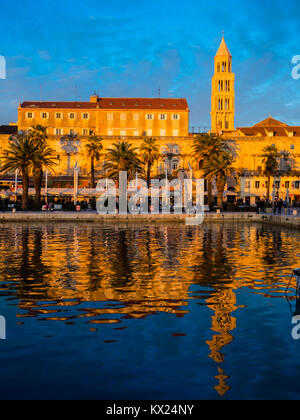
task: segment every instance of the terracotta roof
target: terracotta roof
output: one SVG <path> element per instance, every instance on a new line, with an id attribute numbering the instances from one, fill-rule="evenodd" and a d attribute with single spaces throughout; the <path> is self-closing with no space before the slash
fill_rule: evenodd
<path id="1" fill-rule="evenodd" d="M 279 121 L 274 119 L 270 116 L 270 117 L 253 126 L 254 127 L 273 127 L 271 128 L 280 126 L 283 127 L 287 127 L 287 124 L 285 124 Z"/>
<path id="2" fill-rule="evenodd" d="M 232 57 L 230 52 L 226 44 L 224 37 L 223 36 L 222 41 L 216 55 L 216 57 L 221 56 L 227 56 Z"/>
<path id="3" fill-rule="evenodd" d="M 94 109 L 98 108 L 103 109 L 151 109 L 159 110 L 163 109 L 170 110 L 188 110 L 188 105 L 186 99 L 177 99 L 141 98 L 99 98 L 97 102 L 93 103 L 89 102 L 26 102 L 21 103 L 21 108 L 34 109 L 34 108 L 47 109 Z"/>

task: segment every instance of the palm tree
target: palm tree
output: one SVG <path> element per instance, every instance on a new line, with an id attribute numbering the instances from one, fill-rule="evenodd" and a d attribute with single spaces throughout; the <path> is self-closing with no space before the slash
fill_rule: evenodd
<path id="1" fill-rule="evenodd" d="M 33 174 L 33 179 L 35 191 L 35 205 L 37 209 L 40 207 L 41 195 L 41 191 L 43 179 L 43 166 L 40 161 L 36 161 L 34 165 L 32 170 Z M 48 137 L 47 132 L 47 128 L 41 125 L 34 125 L 28 133 L 29 138 L 39 147 L 46 146 Z"/>
<path id="2" fill-rule="evenodd" d="M 275 145 L 271 145 L 273 146 L 266 146 L 263 150 L 263 156 L 262 154 L 263 159 L 262 161 L 265 166 L 265 174 L 268 178 L 267 189 L 267 198 L 269 201 L 270 197 L 270 191 L 271 177 L 276 175 L 276 170 L 277 172 L 279 166 L 278 159 L 279 159 L 281 155 Z"/>
<path id="3" fill-rule="evenodd" d="M 91 178 L 90 185 L 91 183 L 91 188 L 95 188 L 95 160 L 97 163 L 100 159 L 101 153 L 103 149 L 102 138 L 99 137 L 95 135 L 90 135 L 85 145 L 85 149 L 90 159 L 91 173 Z"/>
<path id="4" fill-rule="evenodd" d="M 194 158 L 198 164 L 199 168 L 203 169 L 203 165 L 207 162 L 209 162 L 214 159 L 215 155 L 218 155 L 224 153 L 233 153 L 233 142 L 229 140 L 225 140 L 221 137 L 211 134 L 203 133 L 194 138 L 192 147 Z M 208 205 L 211 205 L 212 201 L 212 182 L 213 178 L 210 174 L 206 176 L 207 181 L 208 199 Z"/>
<path id="5" fill-rule="evenodd" d="M 217 203 L 219 208 L 222 209 L 223 207 L 223 196 L 227 180 L 228 177 L 233 176 L 236 170 L 233 166 L 235 161 L 234 157 L 231 153 L 227 152 L 222 153 L 213 155 L 210 160 L 205 161 L 203 165 L 204 176 L 212 179 L 216 178 L 216 184 L 218 192 L 218 199 Z"/>
<path id="6" fill-rule="evenodd" d="M 147 165 L 147 182 L 148 188 L 150 187 L 151 175 L 151 169 L 155 161 L 159 159 L 160 155 L 159 150 L 159 146 L 156 144 L 157 140 L 153 138 L 149 137 L 145 138 L 140 148 L 141 158 L 143 162 Z"/>
<path id="7" fill-rule="evenodd" d="M 80 141 L 77 134 L 69 134 L 61 137 L 60 142 L 61 149 L 64 150 L 67 156 L 67 175 L 70 175 L 70 171 L 71 169 L 70 165 L 71 161 L 71 155 L 74 154 L 76 155 L 79 151 Z"/>
<path id="8" fill-rule="evenodd" d="M 12 138 L 8 148 L 4 150 L 4 155 L 1 157 L 3 161 L 2 172 L 5 173 L 17 170 L 21 171 L 22 177 L 23 190 L 22 201 L 22 208 L 25 212 L 28 208 L 29 174 L 36 165 L 40 164 L 50 168 L 56 163 L 53 156 L 53 151 L 45 145 L 37 145 L 35 141 L 27 134 L 20 134 L 13 138 Z"/>
<path id="9" fill-rule="evenodd" d="M 105 159 L 106 161 L 104 167 L 108 172 L 109 177 L 117 181 L 119 178 L 119 171 L 126 171 L 128 175 L 128 179 L 133 179 L 136 173 L 142 172 L 142 162 L 138 156 L 137 148 L 133 147 L 129 142 L 123 141 L 122 142 L 114 143 L 111 148 L 108 149 Z"/>

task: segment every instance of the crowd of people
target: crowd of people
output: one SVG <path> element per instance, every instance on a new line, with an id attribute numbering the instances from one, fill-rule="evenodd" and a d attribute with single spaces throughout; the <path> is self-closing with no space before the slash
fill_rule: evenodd
<path id="1" fill-rule="evenodd" d="M 291 203 L 289 200 L 284 200 L 281 198 L 277 198 L 273 201 L 266 199 L 261 199 L 257 201 L 257 212 L 260 213 L 266 213 L 266 209 L 269 208 L 273 213 L 275 216 L 276 214 L 281 215 L 283 211 L 284 210 L 286 214 L 289 210 L 293 210 L 298 208 L 300 207 L 300 203 L 295 200 L 294 199 Z"/>

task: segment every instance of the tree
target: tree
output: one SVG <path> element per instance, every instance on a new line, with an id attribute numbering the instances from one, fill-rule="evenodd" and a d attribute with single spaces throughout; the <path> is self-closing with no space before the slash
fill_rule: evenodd
<path id="1" fill-rule="evenodd" d="M 91 188 L 95 188 L 95 162 L 98 162 L 100 159 L 101 153 L 103 149 L 102 138 L 99 137 L 95 135 L 90 135 L 85 145 L 85 149 L 90 159 L 90 171 L 91 179 L 90 183 Z"/>
<path id="2" fill-rule="evenodd" d="M 35 205 L 38 210 L 40 207 L 41 195 L 41 191 L 43 179 L 43 166 L 40 161 L 36 161 L 32 169 L 35 192 Z M 42 147 L 46 145 L 48 137 L 47 132 L 47 128 L 41 125 L 34 125 L 28 133 L 29 138 L 33 141 L 33 143 L 37 145 L 37 147 Z"/>
<path id="3" fill-rule="evenodd" d="M 148 188 L 150 187 L 151 175 L 151 169 L 155 161 L 159 159 L 160 156 L 159 147 L 156 143 L 157 141 L 156 139 L 149 137 L 151 138 L 145 138 L 140 148 L 141 158 L 143 162 L 147 165 L 147 182 Z"/>
<path id="4" fill-rule="evenodd" d="M 227 180 L 227 178 L 235 174 L 236 170 L 233 166 L 235 160 L 233 155 L 229 152 L 221 152 L 223 153 L 213 155 L 210 160 L 205 161 L 203 165 L 204 176 L 212 179 L 216 178 L 216 184 L 218 192 L 218 199 L 217 203 L 219 208 L 222 209 L 223 207 L 223 196 Z"/>
<path id="5" fill-rule="evenodd" d="M 203 169 L 203 165 L 210 162 L 214 160 L 215 156 L 220 154 L 225 153 L 233 154 L 233 142 L 229 140 L 226 140 L 221 137 L 215 135 L 203 133 L 194 138 L 192 148 L 195 161 L 199 164 L 199 169 Z M 208 199 L 208 205 L 211 205 L 212 201 L 212 183 L 213 179 L 212 175 L 207 174 L 206 177 L 207 181 Z"/>
<path id="6" fill-rule="evenodd" d="M 265 166 L 264 174 L 268 177 L 267 190 L 267 198 L 269 201 L 270 197 L 271 177 L 276 175 L 276 170 L 277 172 L 279 166 L 278 159 L 279 159 L 281 155 L 275 145 L 271 145 L 273 146 L 266 146 L 263 150 L 263 156 L 262 154 L 263 159 L 262 161 Z"/>
<path id="7" fill-rule="evenodd" d="M 80 141 L 77 134 L 69 134 L 61 137 L 60 142 L 61 149 L 64 150 L 67 156 L 67 174 L 70 175 L 70 171 L 71 169 L 70 165 L 71 161 L 71 156 L 72 154 L 76 155 L 79 151 Z"/>
<path id="8" fill-rule="evenodd" d="M 27 134 L 20 134 L 13 138 L 12 138 L 8 148 L 4 150 L 4 154 L 2 157 L 3 165 L 1 169 L 3 173 L 19 170 L 22 175 L 23 192 L 22 199 L 22 208 L 24 211 L 28 210 L 28 199 L 29 179 L 29 175 L 33 168 L 40 164 L 50 168 L 55 165 L 55 161 L 52 150 L 45 145 L 39 145 Z"/>
<path id="9" fill-rule="evenodd" d="M 105 158 L 106 162 L 105 161 L 104 169 L 108 171 L 108 174 L 111 179 L 118 180 L 120 171 L 126 171 L 128 175 L 128 179 L 133 179 L 136 173 L 142 172 L 142 162 L 138 156 L 137 148 L 133 147 L 129 142 L 123 141 L 122 142 L 114 143 L 107 151 Z"/>

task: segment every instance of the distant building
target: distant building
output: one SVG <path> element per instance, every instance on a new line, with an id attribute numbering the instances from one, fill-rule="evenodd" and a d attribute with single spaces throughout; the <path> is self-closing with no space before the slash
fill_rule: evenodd
<path id="1" fill-rule="evenodd" d="M 235 75 L 232 71 L 232 57 L 223 37 L 222 41 L 214 60 L 214 75 L 212 79 L 212 89 L 211 112 L 211 131 L 214 133 L 219 133 L 220 131 L 229 132 L 234 130 L 235 104 Z"/>
<path id="2" fill-rule="evenodd" d="M 143 136 L 166 137 L 187 137 L 189 130 L 189 109 L 186 99 L 130 98 L 101 98 L 97 96 L 92 96 L 89 102 L 24 102 L 19 106 L 18 115 L 19 130 L 27 130 L 35 124 L 42 124 L 48 128 L 48 134 L 59 136 L 73 134 L 81 136 L 87 136 L 92 133 L 100 136 L 111 137 L 139 137 Z"/>

